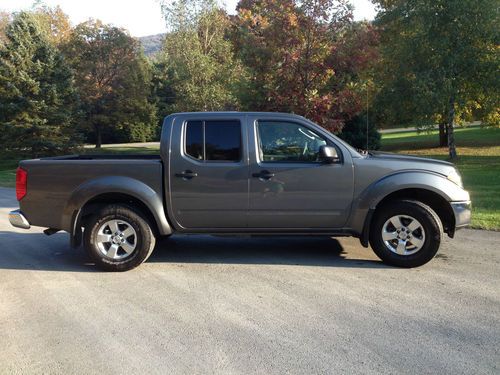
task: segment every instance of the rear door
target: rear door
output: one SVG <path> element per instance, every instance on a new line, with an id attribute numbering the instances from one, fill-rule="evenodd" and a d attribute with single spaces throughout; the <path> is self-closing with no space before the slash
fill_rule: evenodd
<path id="1" fill-rule="evenodd" d="M 243 228 L 247 226 L 246 214 L 248 207 L 248 168 L 246 144 L 247 135 L 243 131 L 244 127 L 243 116 L 232 116 L 222 115 L 218 117 L 212 114 L 204 117 L 191 117 L 173 124 L 171 139 L 171 147 L 169 173 L 171 205 L 171 212 L 178 227 L 187 229 L 194 228 Z"/>
<path id="2" fill-rule="evenodd" d="M 249 119 L 249 137 L 252 141 L 250 160 L 249 216 L 248 225 L 252 228 L 300 228 L 307 229 L 342 228 L 346 223 L 350 210 L 353 193 L 353 174 L 351 157 L 346 150 L 306 122 L 299 119 L 291 119 L 284 117 L 256 116 Z M 335 164 L 326 164 L 319 159 L 319 148 L 323 145 L 335 146 L 342 160 Z"/>

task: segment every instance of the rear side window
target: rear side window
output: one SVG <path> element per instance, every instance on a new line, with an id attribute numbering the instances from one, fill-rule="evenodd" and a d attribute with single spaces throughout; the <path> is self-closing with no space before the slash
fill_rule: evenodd
<path id="1" fill-rule="evenodd" d="M 203 129 L 203 121 L 191 121 L 187 123 L 186 130 L 186 137 L 185 152 L 190 156 L 198 160 L 204 160 L 204 152 Z"/>
<path id="2" fill-rule="evenodd" d="M 186 125 L 185 138 L 185 153 L 195 159 L 202 161 L 222 161 L 237 162 L 242 159 L 241 134 L 241 125 L 239 121 L 235 120 L 221 120 L 197 121 L 188 121 Z"/>

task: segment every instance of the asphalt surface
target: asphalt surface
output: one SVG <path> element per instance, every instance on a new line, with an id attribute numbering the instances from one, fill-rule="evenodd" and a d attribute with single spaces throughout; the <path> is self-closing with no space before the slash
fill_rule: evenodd
<path id="1" fill-rule="evenodd" d="M 148 262 L 135 270 L 121 274 L 99 272 L 87 259 L 82 249 L 74 250 L 69 247 L 67 234 L 62 233 L 47 237 L 38 229 L 23 231 L 10 227 L 5 214 L 16 205 L 13 189 L 0 189 L 0 373 L 187 373 L 239 373 L 267 374 L 292 373 L 495 374 L 500 373 L 500 233 L 469 230 L 459 231 L 455 240 L 445 240 L 440 253 L 432 262 L 418 269 L 400 269 L 383 266 L 369 250 L 362 248 L 355 239 L 306 238 L 221 238 L 205 236 L 176 237 L 161 242 Z"/>

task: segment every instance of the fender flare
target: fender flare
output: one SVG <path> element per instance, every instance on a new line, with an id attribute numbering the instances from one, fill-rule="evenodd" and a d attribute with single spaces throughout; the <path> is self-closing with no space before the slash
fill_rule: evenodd
<path id="1" fill-rule="evenodd" d="M 369 230 L 373 216 L 378 204 L 389 195 L 398 191 L 409 189 L 417 189 L 429 191 L 440 196 L 448 202 L 457 201 L 466 201 L 470 199 L 468 192 L 463 189 L 442 175 L 430 171 L 415 170 L 401 171 L 385 176 L 366 187 L 363 191 L 353 203 L 353 213 L 350 219 L 350 227 L 360 236 L 360 240 L 363 246 L 368 247 Z"/>
<path id="2" fill-rule="evenodd" d="M 121 176 L 104 176 L 87 181 L 76 188 L 70 196 L 63 212 L 63 223 L 70 233 L 72 246 L 78 246 L 81 241 L 81 232 L 77 229 L 80 227 L 81 209 L 90 201 L 100 195 L 104 194 L 115 193 L 126 194 L 140 201 L 148 208 L 154 219 L 160 235 L 171 235 L 173 231 L 166 217 L 161 193 L 159 194 L 149 186 L 138 180 L 129 177 Z"/>

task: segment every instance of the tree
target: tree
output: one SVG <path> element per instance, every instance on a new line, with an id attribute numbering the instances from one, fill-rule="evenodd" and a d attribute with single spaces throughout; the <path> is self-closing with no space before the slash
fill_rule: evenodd
<path id="1" fill-rule="evenodd" d="M 95 141 L 96 148 L 100 148 L 103 141 L 115 142 L 145 141 L 154 138 L 156 123 L 156 112 L 151 96 L 151 66 L 144 56 L 138 41 L 130 36 L 123 30 L 95 20 L 90 20 L 76 26 L 63 49 L 69 60 L 74 72 L 76 85 L 79 91 L 81 99 L 81 110 L 83 114 L 82 128 L 86 131 L 89 139 Z"/>
<path id="2" fill-rule="evenodd" d="M 498 0 L 377 0 L 380 10 L 375 22 L 382 28 L 382 59 L 379 83 L 382 87 L 378 100 L 378 106 L 384 108 L 385 121 L 397 121 L 401 123 L 415 123 L 422 126 L 440 124 L 441 146 L 446 139 L 451 160 L 457 156 L 454 138 L 454 124 L 479 114 L 483 118 L 491 118 L 492 110 L 498 115 L 499 64 L 498 45 L 499 35 Z"/>
<path id="3" fill-rule="evenodd" d="M 366 113 L 355 116 L 351 119 L 347 121 L 341 132 L 338 136 L 357 149 L 378 150 L 381 145 L 381 136 L 377 129 L 374 121 L 369 121 L 367 127 L 367 122 Z"/>
<path id="4" fill-rule="evenodd" d="M 60 6 L 52 7 L 44 5 L 39 5 L 33 10 L 33 14 L 38 20 L 40 25 L 46 34 L 48 39 L 56 46 L 59 46 L 68 40 L 72 30 L 69 18 L 62 10 Z"/>
<path id="5" fill-rule="evenodd" d="M 294 0 L 277 1 L 269 0 L 241 0 L 238 5 L 238 15 L 236 21 L 235 43 L 240 57 L 250 71 L 251 77 L 248 91 L 243 100 L 247 108 L 263 110 L 294 112 L 312 119 L 332 131 L 340 131 L 345 121 L 361 110 L 361 83 L 358 76 L 370 61 L 366 59 L 376 41 L 375 34 L 370 26 L 353 23 L 350 5 L 347 1 L 323 0 L 298 1 Z M 364 39 L 364 45 L 356 44 L 356 39 Z"/>
<path id="6" fill-rule="evenodd" d="M 166 61 L 164 55 L 161 58 L 153 60 L 152 89 L 152 95 L 154 99 L 158 116 L 157 139 L 160 135 L 161 129 L 164 117 L 173 112 L 176 97 L 173 88 L 171 84 L 173 80 L 171 76 L 172 72 L 169 68 L 169 62 Z"/>
<path id="7" fill-rule="evenodd" d="M 6 31 L 7 27 L 10 22 L 10 15 L 8 12 L 0 11 L 0 47 L 5 44 L 6 44 L 7 40 Z"/>
<path id="8" fill-rule="evenodd" d="M 71 150 L 79 142 L 74 133 L 74 105 L 76 98 L 71 72 L 60 53 L 50 43 L 44 34 L 38 21 L 31 13 L 21 12 L 14 16 L 13 20 L 6 28 L 6 45 L 0 48 L 0 137 L 3 150 L 28 153 L 32 156 L 50 155 Z"/>
<path id="9" fill-rule="evenodd" d="M 163 85 L 171 99 L 162 102 L 163 110 L 167 112 L 188 111 L 204 111 L 237 109 L 239 105 L 237 94 L 238 87 L 245 77 L 245 73 L 239 61 L 235 59 L 231 41 L 226 37 L 231 26 L 229 17 L 222 9 L 218 8 L 215 1 L 187 0 L 182 0 L 172 3 L 163 2 L 163 10 L 167 24 L 171 32 L 167 34 L 161 54 L 158 58 L 160 63 L 156 66 L 162 67 Z"/>

